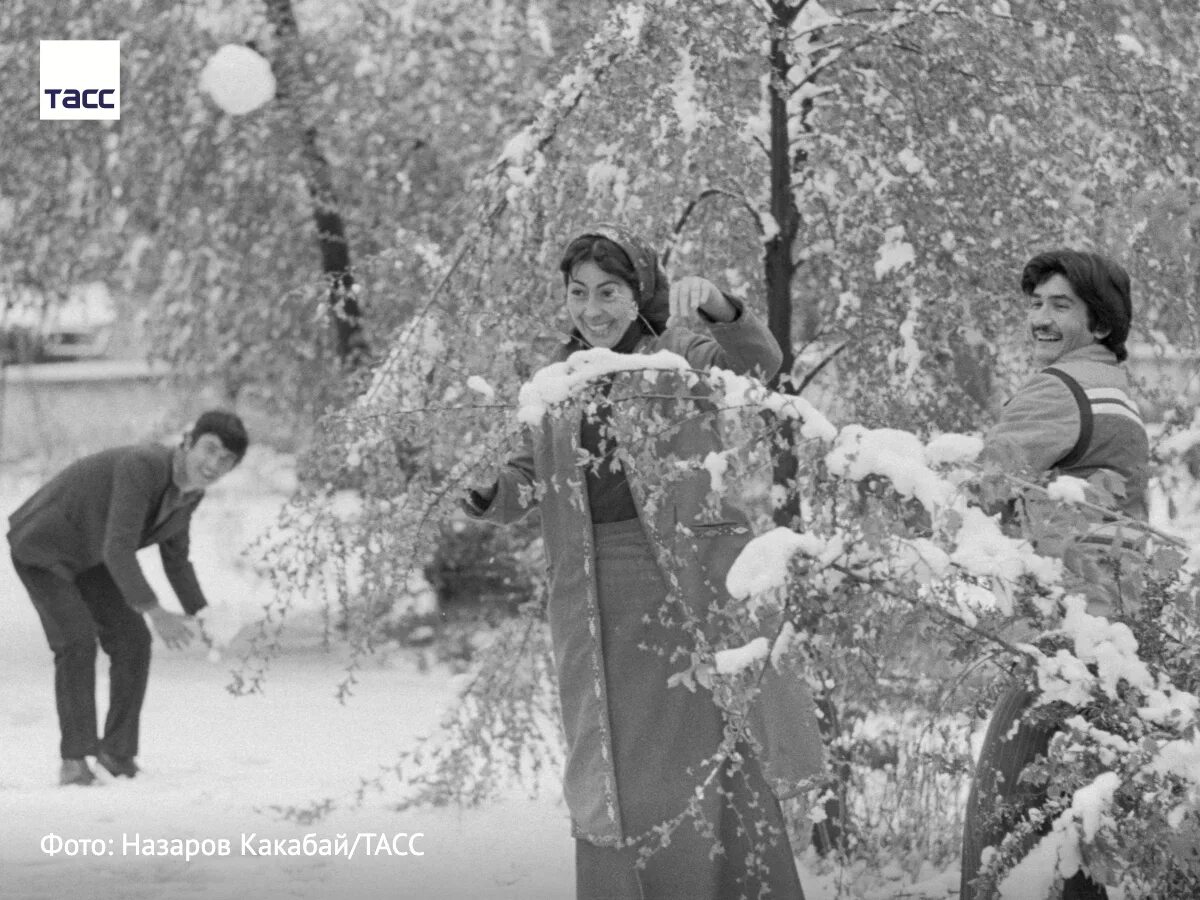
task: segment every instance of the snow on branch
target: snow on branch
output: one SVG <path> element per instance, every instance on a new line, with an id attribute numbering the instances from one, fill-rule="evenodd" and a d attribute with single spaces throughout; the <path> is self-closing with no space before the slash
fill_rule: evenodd
<path id="1" fill-rule="evenodd" d="M 809 57 L 810 63 L 796 83 L 797 88 L 813 81 L 820 73 L 833 66 L 844 57 L 883 38 L 888 37 L 909 27 L 923 17 L 940 13 L 947 7 L 946 0 L 927 0 L 927 2 L 910 7 L 875 8 L 862 11 L 869 13 L 891 13 L 887 17 L 863 27 L 863 33 L 851 40 L 838 39 L 819 46 L 812 43 L 812 35 L 817 30 L 850 23 L 853 19 L 843 16 L 836 19 L 830 16 L 809 21 L 797 21 L 801 28 L 792 35 L 798 39 L 799 51 Z"/>
<path id="2" fill-rule="evenodd" d="M 566 360 L 548 365 L 539 370 L 521 387 L 518 397 L 518 418 L 524 425 L 536 425 L 552 406 L 563 403 L 606 376 L 622 372 L 661 371 L 693 372 L 686 360 L 677 354 L 664 350 L 649 354 L 622 354 L 603 347 L 572 353 Z"/>
<path id="3" fill-rule="evenodd" d="M 957 489 L 952 483 L 936 474 L 926 462 L 923 446 L 915 434 L 894 429 L 871 429 L 855 424 L 842 429 L 825 461 L 832 474 L 857 482 L 873 475 L 887 477 L 900 495 L 917 498 L 932 514 L 952 503 Z"/>
<path id="4" fill-rule="evenodd" d="M 555 406 L 583 393 L 599 380 L 617 373 L 644 372 L 649 378 L 660 372 L 682 373 L 692 385 L 702 381 L 722 392 L 727 407 L 751 408 L 773 413 L 781 418 L 801 423 L 801 436 L 832 442 L 838 431 L 819 410 L 803 398 L 770 390 L 758 379 L 717 368 L 702 371 L 692 368 L 682 356 L 662 349 L 652 354 L 619 354 L 603 347 L 575 352 L 565 360 L 542 368 L 520 389 L 518 400 L 518 419 L 526 425 L 534 425 Z"/>
<path id="5" fill-rule="evenodd" d="M 1075 791 L 1069 809 L 1055 820 L 1050 833 L 1040 840 L 1036 847 L 1007 874 L 998 887 L 1001 900 L 1027 900 L 1049 896 L 1057 878 L 1069 878 L 1079 871 L 1083 863 L 1080 842 L 1093 840 L 1103 820 L 1108 817 L 1115 793 L 1122 783 L 1117 773 L 1105 772 L 1088 785 Z"/>
<path id="6" fill-rule="evenodd" d="M 760 636 L 741 647 L 722 650 L 715 652 L 715 670 L 718 674 L 727 675 L 734 674 L 750 667 L 767 658 L 770 652 L 771 644 L 767 638 Z"/>
<path id="7" fill-rule="evenodd" d="M 490 170 L 491 175 L 509 183 L 502 196 L 509 202 L 515 201 L 522 191 L 533 185 L 544 164 L 542 152 L 553 140 L 559 127 L 613 64 L 637 47 L 645 22 L 645 9 L 640 3 L 627 3 L 615 10 L 586 44 L 581 60 L 543 99 L 534 121 L 511 138 Z"/>
<path id="8" fill-rule="evenodd" d="M 967 507 L 961 511 L 962 525 L 957 535 L 956 548 L 951 555 L 951 561 L 967 573 L 980 577 L 995 577 L 1012 585 L 1027 574 L 1044 586 L 1052 586 L 1061 583 L 1063 564 L 1058 560 L 1038 555 L 1028 541 L 1007 536 L 1000 529 L 998 516 L 989 516 L 976 507 Z"/>
<path id="9" fill-rule="evenodd" d="M 797 533 L 785 527 L 777 527 L 750 541 L 732 565 L 726 577 L 726 587 L 732 597 L 745 600 L 783 590 L 786 586 L 792 559 L 798 554 L 816 559 L 821 557 L 827 548 L 827 542 L 815 535 Z"/>

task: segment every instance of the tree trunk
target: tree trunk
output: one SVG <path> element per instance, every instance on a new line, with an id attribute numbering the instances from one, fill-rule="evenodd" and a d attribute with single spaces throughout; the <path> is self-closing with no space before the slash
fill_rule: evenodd
<path id="1" fill-rule="evenodd" d="M 769 119 L 770 211 L 777 227 L 776 233 L 765 245 L 764 255 L 769 327 L 783 352 L 783 361 L 776 385 L 783 376 L 790 375 L 795 358 L 792 337 L 792 281 L 796 268 L 792 255 L 800 220 L 793 193 L 793 167 L 790 149 L 791 136 L 788 109 L 788 81 L 791 65 L 789 57 L 790 28 L 799 12 L 798 6 L 789 8 L 785 2 L 772 3 L 773 18 L 769 52 Z"/>
<path id="2" fill-rule="evenodd" d="M 272 64 L 277 80 L 277 97 L 290 113 L 301 148 L 302 174 L 312 203 L 323 272 L 328 286 L 328 303 L 338 358 L 345 368 L 354 369 L 366 361 L 369 351 L 362 324 L 361 308 L 353 291 L 354 281 L 351 273 L 349 244 L 335 191 L 329 162 L 319 149 L 316 128 L 307 122 L 304 113 L 306 99 L 312 83 L 303 63 L 298 26 L 290 0 L 264 0 L 268 18 L 278 43 Z"/>
<path id="3" fill-rule="evenodd" d="M 791 29 L 805 3 L 790 6 L 783 0 L 771 2 L 772 23 L 769 51 L 770 209 L 778 230 L 765 245 L 764 256 L 769 328 L 782 350 L 783 362 L 772 386 L 781 391 L 799 391 L 799 384 L 791 377 L 795 359 L 792 330 L 793 304 L 792 283 L 798 269 L 793 252 L 801 222 L 794 192 L 794 176 L 808 161 L 802 150 L 792 154 L 792 122 L 789 115 Z M 772 513 L 775 524 L 797 530 L 802 528 L 800 493 L 798 484 L 799 462 L 796 447 L 799 431 L 790 420 L 779 422 L 772 478 L 782 500 Z M 834 768 L 833 796 L 825 802 L 826 821 L 813 829 L 811 840 L 822 856 L 842 847 L 848 825 L 845 798 L 849 775 L 848 766 L 843 760 Z M 822 713 L 822 735 L 827 744 L 838 738 L 838 717 L 835 703 L 825 691 L 815 696 Z M 800 120 L 802 126 L 812 104 L 806 100 Z"/>
<path id="4" fill-rule="evenodd" d="M 789 50 L 790 29 L 802 7 L 790 7 L 780 0 L 771 4 L 772 20 L 768 60 L 769 68 L 769 123 L 770 209 L 777 231 L 765 244 L 764 257 L 769 328 L 782 350 L 783 363 L 772 384 L 776 389 L 787 390 L 793 385 L 790 378 L 795 359 L 792 335 L 792 282 L 797 267 L 792 254 L 801 219 L 793 193 L 793 162 L 790 150 L 791 132 L 788 109 L 789 77 L 791 65 Z M 780 445 L 774 464 L 773 483 L 783 490 L 784 502 L 773 511 L 776 524 L 791 527 L 798 526 L 800 509 L 796 481 L 798 463 L 793 447 L 793 430 L 788 422 L 780 422 Z"/>

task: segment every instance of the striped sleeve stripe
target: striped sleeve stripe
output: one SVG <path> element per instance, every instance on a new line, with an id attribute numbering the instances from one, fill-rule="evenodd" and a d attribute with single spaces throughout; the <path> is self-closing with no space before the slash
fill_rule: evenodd
<path id="1" fill-rule="evenodd" d="M 1119 403 L 1134 413 L 1140 413 L 1137 405 L 1124 390 L 1113 388 L 1092 388 L 1085 391 L 1086 396 L 1094 404 L 1101 402 L 1110 402 Z"/>
<path id="2" fill-rule="evenodd" d="M 1140 426 L 1144 428 L 1144 423 L 1140 415 L 1136 412 L 1131 410 L 1119 402 L 1113 401 L 1094 401 L 1091 403 L 1093 414 L 1099 416 L 1110 415 L 1123 417 L 1136 423 Z"/>

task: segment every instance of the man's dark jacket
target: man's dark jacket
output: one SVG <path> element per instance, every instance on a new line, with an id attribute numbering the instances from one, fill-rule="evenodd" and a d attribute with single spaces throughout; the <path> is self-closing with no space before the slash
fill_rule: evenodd
<path id="1" fill-rule="evenodd" d="M 141 613 L 159 604 L 136 559 L 138 549 L 159 543 L 164 571 L 185 612 L 192 615 L 207 604 L 189 560 L 189 527 L 192 514 L 204 492 L 181 494 L 173 479 L 174 449 L 158 445 L 138 445 L 105 450 L 76 461 L 48 482 L 11 515 L 8 537 L 14 559 L 27 565 L 47 569 L 68 580 L 103 563 L 127 603 Z"/>

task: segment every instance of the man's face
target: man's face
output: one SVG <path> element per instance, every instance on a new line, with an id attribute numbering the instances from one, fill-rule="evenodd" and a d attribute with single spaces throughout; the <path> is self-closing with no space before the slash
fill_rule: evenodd
<path id="1" fill-rule="evenodd" d="M 206 489 L 234 468 L 238 461 L 237 456 L 226 448 L 218 436 L 211 433 L 206 433 L 184 444 L 184 466 L 187 482 L 186 491 Z"/>
<path id="2" fill-rule="evenodd" d="M 1049 366 L 1069 352 L 1089 345 L 1106 336 L 1106 330 L 1095 331 L 1089 328 L 1087 305 L 1077 296 L 1066 277 L 1055 273 L 1038 285 L 1028 299 L 1027 314 L 1033 345 L 1034 362 L 1039 367 Z"/>

